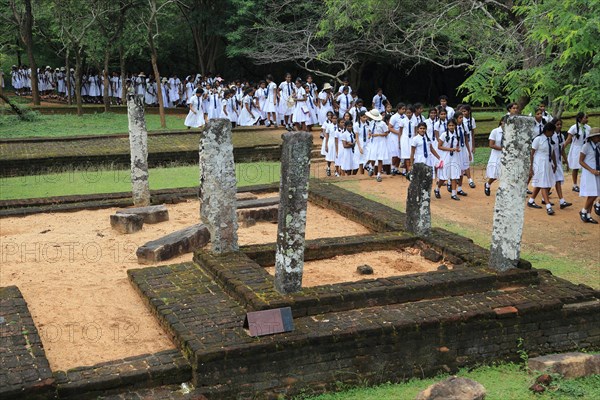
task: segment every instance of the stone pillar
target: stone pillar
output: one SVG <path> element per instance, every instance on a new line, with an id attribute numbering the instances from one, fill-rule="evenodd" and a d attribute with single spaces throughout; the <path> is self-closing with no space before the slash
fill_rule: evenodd
<path id="1" fill-rule="evenodd" d="M 411 172 L 411 181 L 408 189 L 406 207 L 406 230 L 420 236 L 429 236 L 431 229 L 431 215 L 430 211 L 431 191 L 433 176 L 433 172 L 431 167 L 423 163 L 415 163 Z"/>
<path id="2" fill-rule="evenodd" d="M 139 207 L 148 206 L 150 203 L 150 194 L 148 178 L 148 164 L 147 160 L 148 156 L 147 135 L 146 124 L 144 112 L 144 98 L 135 94 L 132 86 L 127 93 L 127 103 L 129 127 L 129 135 L 131 162 L 131 176 L 133 200 L 134 205 Z"/>
<path id="3" fill-rule="evenodd" d="M 308 195 L 308 183 L 310 172 L 310 156 L 312 148 L 312 134 L 308 132 L 289 132 L 282 135 L 283 142 L 282 146 L 281 163 L 280 200 L 278 218 L 278 232 L 276 248 L 274 286 L 277 291 L 284 294 L 301 291 L 304 259 L 306 218 Z"/>
<path id="4" fill-rule="evenodd" d="M 208 122 L 202 134 L 199 153 L 200 165 L 200 218 L 207 226 L 210 233 L 212 251 L 216 253 L 225 253 L 239 250 L 237 233 L 238 225 L 237 218 L 236 181 L 232 139 L 232 128 L 229 119 L 213 119 Z"/>
<path id="5" fill-rule="evenodd" d="M 517 266 L 520 256 L 520 249 L 524 219 L 526 191 L 530 164 L 531 145 L 534 134 L 534 121 L 533 117 L 517 116 L 511 116 L 505 124 L 503 138 L 504 146 L 501 161 L 501 177 L 499 187 L 497 191 L 495 204 L 489 266 L 498 271 L 505 271 Z"/>

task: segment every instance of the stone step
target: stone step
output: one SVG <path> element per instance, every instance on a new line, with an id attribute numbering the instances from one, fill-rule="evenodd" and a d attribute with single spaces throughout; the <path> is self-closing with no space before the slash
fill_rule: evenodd
<path id="1" fill-rule="evenodd" d="M 266 207 L 276 205 L 280 203 L 279 197 L 270 197 L 266 198 L 252 200 L 245 200 L 237 202 L 237 209 L 255 208 Z"/>
<path id="2" fill-rule="evenodd" d="M 257 208 L 252 208 L 238 209 L 237 212 L 238 221 L 243 222 L 247 220 L 253 220 L 257 222 L 261 221 L 268 222 L 277 222 L 278 218 L 279 204 L 269 206 Z"/>
<path id="3" fill-rule="evenodd" d="M 161 205 L 122 209 L 117 211 L 116 214 L 136 214 L 142 216 L 144 223 L 153 224 L 169 220 L 169 216 L 167 206 L 163 204 Z"/>
<path id="4" fill-rule="evenodd" d="M 600 374 L 600 354 L 589 354 L 578 352 L 568 352 L 570 353 L 552 354 L 528 359 L 528 365 L 529 369 L 546 373 L 556 373 L 561 375 L 566 378 L 578 378 L 596 374 Z"/>
<path id="5" fill-rule="evenodd" d="M 170 259 L 182 254 L 189 253 L 207 244 L 210 240 L 210 234 L 206 225 L 202 224 L 197 224 L 192 226 L 169 234 L 161 238 L 146 243 L 138 248 L 136 252 L 139 264 L 149 264 Z"/>
<path id="6" fill-rule="evenodd" d="M 140 215 L 136 214 L 132 214 L 118 213 L 110 216 L 111 227 L 121 233 L 125 234 L 129 234 L 134 233 L 141 230 L 144 222 L 144 218 Z"/>

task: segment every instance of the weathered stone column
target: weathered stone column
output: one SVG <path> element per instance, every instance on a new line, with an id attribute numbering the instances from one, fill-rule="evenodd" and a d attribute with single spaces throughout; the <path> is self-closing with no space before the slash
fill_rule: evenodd
<path id="1" fill-rule="evenodd" d="M 433 178 L 433 172 L 431 167 L 423 163 L 415 163 L 412 169 L 411 175 L 411 181 L 408 189 L 406 211 L 406 230 L 420 236 L 429 236 L 431 229 L 431 215 L 430 211 L 431 189 Z"/>
<path id="2" fill-rule="evenodd" d="M 490 254 L 489 267 L 499 271 L 505 271 L 517 266 L 520 256 L 520 249 L 524 219 L 525 201 L 530 163 L 531 145 L 534 134 L 534 121 L 533 117 L 513 116 L 508 118 L 504 128 L 503 143 L 503 151 L 501 159 L 501 177 L 496 196 Z"/>
<path id="3" fill-rule="evenodd" d="M 237 206 L 236 193 L 236 184 L 235 167 L 233 155 L 232 132 L 231 122 L 227 119 L 213 119 L 208 122 L 202 134 L 199 153 L 200 165 L 200 213 L 201 219 L 207 226 L 210 233 L 212 251 L 216 253 L 225 253 L 239 250 L 237 230 L 238 226 L 236 210 Z"/>
<path id="4" fill-rule="evenodd" d="M 289 132 L 282 135 L 283 139 L 281 161 L 280 200 L 278 218 L 278 232 L 276 248 L 274 285 L 276 290 L 283 294 L 301 291 L 304 259 L 306 218 L 308 197 L 308 183 L 310 172 L 310 155 L 312 148 L 312 134 L 308 132 Z"/>
<path id="5" fill-rule="evenodd" d="M 127 103 L 129 127 L 129 135 L 131 162 L 131 176 L 133 200 L 134 205 L 139 207 L 148 206 L 150 203 L 150 194 L 148 178 L 148 164 L 147 159 L 148 155 L 146 123 L 144 112 L 144 100 L 143 96 L 137 96 L 131 86 L 127 94 Z"/>

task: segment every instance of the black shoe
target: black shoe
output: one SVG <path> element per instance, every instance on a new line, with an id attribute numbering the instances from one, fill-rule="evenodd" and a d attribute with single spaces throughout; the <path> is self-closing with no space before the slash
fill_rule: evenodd
<path id="1" fill-rule="evenodd" d="M 490 187 L 486 186 L 484 186 L 484 192 L 486 196 L 490 196 L 491 194 L 491 192 Z"/>
<path id="2" fill-rule="evenodd" d="M 561 203 L 560 205 L 560 209 L 563 209 L 572 205 L 572 203 L 566 202 L 565 203 Z"/>
<path id="3" fill-rule="evenodd" d="M 572 191 L 576 192 L 580 192 L 580 190 L 579 186 L 575 186 L 577 185 L 573 186 Z"/>
<path id="4" fill-rule="evenodd" d="M 440 191 L 441 190 L 438 189 L 434 190 L 434 194 L 437 199 L 440 199 L 441 197 Z"/>
<path id="5" fill-rule="evenodd" d="M 460 201 L 460 198 L 457 197 L 459 196 L 453 195 L 452 194 L 451 199 L 458 201 Z"/>
<path id="6" fill-rule="evenodd" d="M 587 222 L 587 213 L 585 212 L 580 211 L 579 213 L 580 217 L 580 218 L 584 223 Z"/>
<path id="7" fill-rule="evenodd" d="M 594 206 L 594 210 L 596 214 L 600 216 L 600 204 L 595 204 Z"/>
<path id="8" fill-rule="evenodd" d="M 469 187 L 471 188 L 475 188 L 476 186 L 474 182 L 469 182 Z"/>
<path id="9" fill-rule="evenodd" d="M 468 196 L 468 194 L 462 190 L 461 190 L 456 193 L 459 195 L 464 196 Z"/>
<path id="10" fill-rule="evenodd" d="M 452 188 L 451 185 L 447 185 L 447 188 L 448 192 L 452 193 L 450 192 L 452 192 Z"/>
<path id="11" fill-rule="evenodd" d="M 531 192 L 528 188 L 526 192 L 529 196 L 530 195 L 532 194 L 532 190 Z"/>
<path id="12" fill-rule="evenodd" d="M 326 174 L 327 176 L 331 176 L 331 172 L 330 168 L 327 168 L 326 170 Z"/>
<path id="13" fill-rule="evenodd" d="M 547 210 L 547 214 L 549 215 L 553 215 L 555 213 L 553 209 L 552 208 L 548 208 Z"/>
<path id="14" fill-rule="evenodd" d="M 542 200 L 542 204 L 545 205 L 546 204 L 545 200 Z M 554 203 L 550 202 L 550 205 L 553 206 L 554 206 Z"/>
<path id="15" fill-rule="evenodd" d="M 531 208 L 539 209 L 543 208 L 542 207 L 538 205 L 534 202 L 527 202 L 527 206 Z"/>

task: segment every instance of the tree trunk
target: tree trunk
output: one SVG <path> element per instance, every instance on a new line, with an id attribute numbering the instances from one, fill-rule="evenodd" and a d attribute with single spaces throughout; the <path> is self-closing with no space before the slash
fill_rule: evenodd
<path id="1" fill-rule="evenodd" d="M 20 48 L 19 43 L 19 39 L 17 35 L 16 37 L 15 45 L 16 50 L 17 64 L 20 68 L 23 64 L 22 63 L 22 58 L 21 51 L 18 49 Z"/>
<path id="2" fill-rule="evenodd" d="M 157 60 L 157 53 L 153 38 L 151 34 L 149 34 L 149 42 L 151 53 L 151 61 L 156 82 L 157 82 L 157 95 L 158 99 L 161 128 L 166 128 L 166 122 L 164 106 L 163 101 L 162 91 L 162 87 L 160 79 L 160 74 L 158 69 Z"/>
<path id="3" fill-rule="evenodd" d="M 32 35 L 33 17 L 31 4 L 31 0 L 24 0 L 26 12 L 24 18 L 24 26 L 22 27 L 23 33 L 23 40 L 26 47 L 28 57 L 31 70 L 31 81 L 32 97 L 34 105 L 40 105 L 40 98 L 38 88 L 38 83 L 37 68 L 33 52 L 33 39 Z"/>
<path id="4" fill-rule="evenodd" d="M 73 89 L 71 83 L 70 60 L 69 59 L 70 50 L 67 46 L 65 59 L 66 79 L 67 100 L 69 105 L 72 105 L 72 93 Z"/>
<path id="5" fill-rule="evenodd" d="M 131 176 L 133 201 L 135 206 L 146 206 L 150 205 L 150 194 L 148 178 L 148 164 L 147 160 L 148 156 L 147 137 L 147 133 L 144 112 L 144 97 L 136 95 L 132 85 L 127 94 L 127 103 L 129 126 L 129 134 L 131 161 Z"/>
<path id="6" fill-rule="evenodd" d="M 81 53 L 81 49 L 76 50 L 76 56 L 75 79 L 75 92 L 77 108 L 77 115 L 82 117 L 83 113 L 82 105 L 81 90 L 82 60 Z"/>
<path id="7" fill-rule="evenodd" d="M 19 117 L 20 120 L 24 120 L 23 112 L 16 105 L 12 103 L 8 97 L 3 94 L 2 89 L 0 86 L 0 99 L 7 103 L 11 108 L 15 114 Z"/>
<path id="8" fill-rule="evenodd" d="M 109 84 L 110 85 L 108 74 L 108 67 L 109 63 L 110 53 L 109 47 L 107 47 L 104 54 L 103 75 L 104 85 L 103 96 L 104 108 L 104 112 L 110 112 Z"/>
<path id="9" fill-rule="evenodd" d="M 124 50 L 122 45 L 120 45 L 119 50 L 120 71 L 121 79 L 121 100 L 123 104 L 126 104 L 126 95 L 127 91 L 126 84 L 126 80 L 125 59 Z"/>

